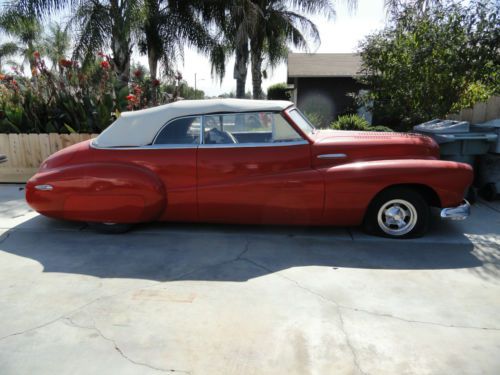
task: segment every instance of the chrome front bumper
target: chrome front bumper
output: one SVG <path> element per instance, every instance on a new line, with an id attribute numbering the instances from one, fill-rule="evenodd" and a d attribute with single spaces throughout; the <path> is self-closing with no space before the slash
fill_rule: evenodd
<path id="1" fill-rule="evenodd" d="M 464 200 L 463 204 L 460 205 L 456 207 L 443 208 L 441 211 L 440 217 L 443 219 L 456 220 L 463 220 L 467 219 L 470 215 L 471 210 L 471 206 L 467 200 Z"/>

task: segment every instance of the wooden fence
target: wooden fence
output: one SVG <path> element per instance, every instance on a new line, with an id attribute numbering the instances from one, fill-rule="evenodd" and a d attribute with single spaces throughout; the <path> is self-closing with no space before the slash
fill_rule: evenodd
<path id="1" fill-rule="evenodd" d="M 74 144 L 97 136 L 97 134 L 61 134 L 51 133 L 49 134 L 0 134 L 0 154 L 5 154 L 8 158 L 7 162 L 0 164 L 0 183 L 12 182 L 23 183 L 27 181 L 37 170 L 42 162 L 49 156 L 59 150 Z"/>
<path id="2" fill-rule="evenodd" d="M 500 118 L 500 96 L 491 97 L 487 102 L 478 102 L 471 108 L 462 109 L 460 113 L 448 115 L 448 119 L 454 120 L 467 121 L 474 124 L 480 123 L 494 119 Z"/>

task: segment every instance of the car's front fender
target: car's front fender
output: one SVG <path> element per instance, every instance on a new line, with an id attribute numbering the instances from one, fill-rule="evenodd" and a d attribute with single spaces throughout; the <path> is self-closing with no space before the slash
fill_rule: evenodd
<path id="1" fill-rule="evenodd" d="M 382 160 L 342 164 L 322 169 L 325 180 L 325 209 L 324 214 L 325 218 L 336 223 L 346 225 L 357 225 L 361 223 L 365 212 L 373 198 L 386 188 L 397 185 L 423 186 L 432 189 L 439 198 L 440 207 L 456 206 L 463 200 L 465 192 L 472 182 L 473 178 L 472 168 L 466 164 L 448 161 L 429 159 L 402 159 L 400 160 Z"/>

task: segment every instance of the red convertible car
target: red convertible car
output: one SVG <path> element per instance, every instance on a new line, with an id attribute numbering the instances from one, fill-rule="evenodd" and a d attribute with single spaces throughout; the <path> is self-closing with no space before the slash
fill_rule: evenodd
<path id="1" fill-rule="evenodd" d="M 469 216 L 470 207 L 463 197 L 473 178 L 471 167 L 465 164 L 439 160 L 439 146 L 429 137 L 411 134 L 317 130 L 290 101 L 260 101 L 229 99 L 220 100 L 181 101 L 145 110 L 124 113 L 97 138 L 77 144 L 57 152 L 44 161 L 39 170 L 27 183 L 26 198 L 31 207 L 43 215 L 63 219 L 88 222 L 110 232 L 124 231 L 134 223 L 158 221 L 337 226 L 363 226 L 369 233 L 396 238 L 418 237 L 425 233 L 429 225 L 430 206 L 440 207 L 442 218 L 463 219 Z"/>

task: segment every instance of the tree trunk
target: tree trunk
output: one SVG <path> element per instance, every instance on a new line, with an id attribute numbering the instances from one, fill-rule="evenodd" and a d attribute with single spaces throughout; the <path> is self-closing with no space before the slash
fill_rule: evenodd
<path id="1" fill-rule="evenodd" d="M 146 17 L 144 25 L 144 32 L 146 37 L 147 55 L 151 81 L 153 85 L 152 90 L 152 99 L 153 105 L 157 105 L 157 95 L 158 87 L 154 83 L 157 79 L 159 58 L 162 53 L 162 44 L 159 35 L 159 29 L 158 18 L 160 14 L 159 6 L 160 2 L 156 0 L 147 0 L 143 3 L 145 4 Z"/>
<path id="2" fill-rule="evenodd" d="M 246 42 L 236 50 L 236 54 L 234 70 L 234 77 L 236 80 L 236 98 L 245 98 L 245 87 L 247 75 L 249 51 L 248 50 L 248 42 Z"/>
<path id="3" fill-rule="evenodd" d="M 157 80 L 158 60 L 155 50 L 152 48 L 148 48 L 148 61 L 150 73 L 152 88 L 151 94 L 152 94 L 151 100 L 152 100 L 153 105 L 157 105 L 157 87 L 154 83 L 155 80 Z"/>
<path id="4" fill-rule="evenodd" d="M 110 2 L 113 23 L 111 33 L 111 40 L 112 38 L 111 46 L 113 57 L 113 62 L 117 73 L 123 85 L 128 84 L 130 77 L 130 62 L 132 49 L 131 46 L 131 41 L 130 28 L 126 26 L 126 22 L 123 18 L 122 12 L 116 0 Z"/>
<path id="5" fill-rule="evenodd" d="M 130 40 L 131 39 L 127 38 L 120 40 L 113 36 L 112 47 L 113 58 L 113 62 L 115 66 L 116 71 L 120 79 L 124 83 L 128 83 L 130 78 L 130 54 L 131 56 Z"/>
<path id="6" fill-rule="evenodd" d="M 148 62 L 151 80 L 153 80 L 157 79 L 157 75 L 158 59 L 154 50 L 152 49 L 148 49 Z"/>
<path id="7" fill-rule="evenodd" d="M 161 40 L 159 37 L 159 28 L 158 19 L 160 12 L 159 5 L 159 1 L 155 0 L 147 0 L 144 2 L 146 14 L 146 18 L 144 24 L 144 31 L 146 38 L 147 51 L 150 74 L 152 80 L 157 79 L 158 62 L 161 54 Z"/>
<path id="8" fill-rule="evenodd" d="M 251 45 L 251 67 L 252 79 L 253 99 L 263 99 L 264 95 L 262 89 L 262 64 L 263 60 L 262 55 L 262 43 L 260 43 L 260 40 L 252 40 Z"/>

